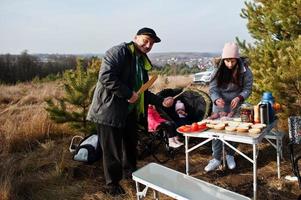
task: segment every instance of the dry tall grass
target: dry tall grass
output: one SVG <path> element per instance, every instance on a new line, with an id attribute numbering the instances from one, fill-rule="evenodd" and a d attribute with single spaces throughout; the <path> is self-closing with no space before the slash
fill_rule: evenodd
<path id="1" fill-rule="evenodd" d="M 194 78 L 190 75 L 186 75 L 188 76 L 159 76 L 157 80 L 156 80 L 154 84 L 150 89 L 152 92 L 156 93 L 166 88 L 183 88 L 192 83 L 193 79 Z"/>
<path id="2" fill-rule="evenodd" d="M 0 85 L 0 127 L 1 139 L 0 152 L 11 152 L 22 151 L 25 149 L 30 150 L 35 142 L 41 139 L 50 137 L 51 134 L 59 135 L 73 132 L 65 125 L 58 125 L 53 123 L 49 118 L 47 113 L 44 108 L 46 104 L 45 105 L 44 99 L 52 96 L 62 96 L 62 91 L 59 82 L 55 82 L 51 83 L 36 84 L 30 83 L 20 84 L 13 86 Z"/>
<path id="3" fill-rule="evenodd" d="M 24 165 L 24 158 L 31 154 L 35 154 L 35 150 L 41 148 L 41 143 L 56 137 L 62 137 L 65 135 L 72 134 L 73 131 L 66 125 L 59 125 L 52 122 L 49 118 L 47 113 L 44 108 L 45 104 L 44 99 L 51 96 L 62 96 L 62 90 L 59 82 L 54 82 L 52 83 L 45 83 L 41 84 L 25 83 L 12 86 L 0 85 L 0 148 L 1 162 L 0 167 L 1 171 L 0 178 L 0 199 L 4 200 L 13 199 L 18 199 L 18 191 L 25 192 L 22 188 L 25 184 L 24 180 L 31 180 L 31 178 L 23 175 L 28 174 L 27 169 L 29 167 Z M 39 164 L 39 161 L 30 160 L 28 165 L 34 165 Z M 30 199 L 25 196 L 24 194 L 24 199 Z"/>

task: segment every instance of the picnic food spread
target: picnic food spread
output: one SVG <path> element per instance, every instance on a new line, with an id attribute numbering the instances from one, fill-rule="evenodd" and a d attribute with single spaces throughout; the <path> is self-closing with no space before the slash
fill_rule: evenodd
<path id="1" fill-rule="evenodd" d="M 238 133 L 255 134 L 259 134 L 266 126 L 266 124 L 260 124 L 262 123 L 254 124 L 250 122 L 243 122 L 238 120 L 238 119 L 233 118 L 226 121 L 218 120 L 214 120 L 206 119 L 196 123 L 196 122 L 189 125 L 180 126 L 177 130 L 180 132 L 185 133 L 201 132 L 208 129 L 212 129 L 220 131 L 225 131 L 225 133 L 234 132 Z"/>
<path id="2" fill-rule="evenodd" d="M 250 104 L 246 103 L 241 105 L 240 110 L 239 117 L 234 117 L 228 114 L 224 115 L 218 114 L 213 114 L 206 119 L 199 122 L 196 122 L 190 125 L 185 125 L 178 128 L 178 132 L 187 133 L 199 133 L 207 129 L 211 129 L 219 131 L 223 131 L 226 133 L 237 133 L 242 134 L 257 135 L 262 132 L 266 125 L 272 123 L 275 119 L 275 111 L 280 110 L 282 105 L 275 103 L 274 98 L 270 92 L 264 92 L 261 100 L 258 104 L 254 106 Z"/>

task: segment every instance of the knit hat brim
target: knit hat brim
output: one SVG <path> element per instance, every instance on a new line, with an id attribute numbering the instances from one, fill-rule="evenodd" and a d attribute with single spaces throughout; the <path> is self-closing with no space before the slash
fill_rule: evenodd
<path id="1" fill-rule="evenodd" d="M 226 43 L 224 46 L 222 54 L 222 59 L 231 58 L 238 58 L 240 57 L 239 52 L 238 46 L 233 42 L 228 42 L 230 43 Z"/>

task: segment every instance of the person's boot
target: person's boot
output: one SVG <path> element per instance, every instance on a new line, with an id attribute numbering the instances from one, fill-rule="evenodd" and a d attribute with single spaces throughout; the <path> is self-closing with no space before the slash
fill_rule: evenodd
<path id="1" fill-rule="evenodd" d="M 121 187 L 119 183 L 111 183 L 109 184 L 105 187 L 106 191 L 106 193 L 112 196 L 117 196 L 122 195 L 126 193 L 122 187 Z"/>
<path id="2" fill-rule="evenodd" d="M 229 155 L 226 155 L 226 161 L 229 169 L 231 169 L 231 170 L 235 168 L 236 166 L 236 164 L 233 156 Z"/>
<path id="3" fill-rule="evenodd" d="M 174 141 L 178 144 L 182 146 L 183 144 L 185 144 L 180 141 L 178 136 L 176 136 L 175 138 L 174 136 Z"/>
<path id="4" fill-rule="evenodd" d="M 172 138 L 168 138 L 169 142 L 169 147 L 176 148 L 180 147 L 182 145 L 175 142 L 175 138 L 173 136 Z"/>
<path id="5" fill-rule="evenodd" d="M 215 159 L 210 160 L 208 164 L 204 169 L 207 173 L 208 172 L 212 171 L 216 169 L 221 165 L 221 161 L 214 158 Z"/>
<path id="6" fill-rule="evenodd" d="M 123 178 L 126 179 L 132 179 L 132 173 L 136 171 L 137 170 L 136 166 L 135 168 L 129 169 L 124 169 L 123 172 Z"/>

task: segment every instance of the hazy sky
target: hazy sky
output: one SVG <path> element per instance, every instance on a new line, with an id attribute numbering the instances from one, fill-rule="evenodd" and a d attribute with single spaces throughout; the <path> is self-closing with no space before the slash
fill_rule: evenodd
<path id="1" fill-rule="evenodd" d="M 0 54 L 7 53 L 20 53 L 25 49 L 32 53 L 103 53 L 110 47 L 123 42 L 131 41 L 139 28 L 144 27 L 150 27 L 154 29 L 163 42 L 154 45 L 152 52 L 220 52 L 225 42 L 230 41 L 234 41 L 236 36 L 251 43 L 251 38 L 246 27 L 247 21 L 239 16 L 241 9 L 245 6 L 243 0 L 129 0 L 18 0 L 0 0 Z"/>

